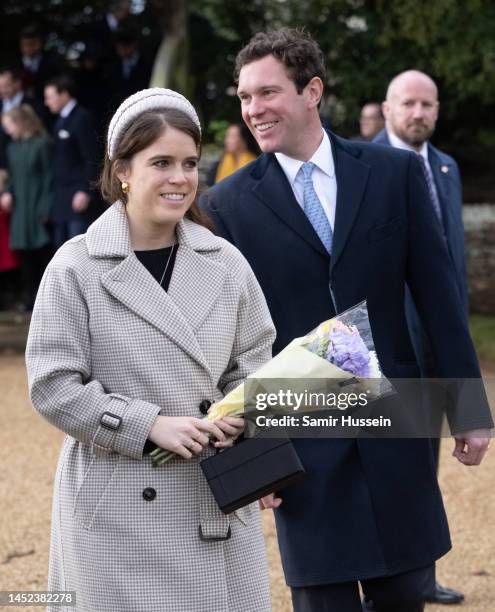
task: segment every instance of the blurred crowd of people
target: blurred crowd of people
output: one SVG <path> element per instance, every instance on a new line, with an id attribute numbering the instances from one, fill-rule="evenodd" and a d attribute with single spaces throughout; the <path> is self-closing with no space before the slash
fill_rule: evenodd
<path id="1" fill-rule="evenodd" d="M 46 50 L 43 31 L 37 23 L 28 24 L 20 30 L 16 55 L 0 60 L 0 308 L 28 312 L 32 309 L 38 286 L 47 263 L 55 250 L 68 239 L 85 231 L 89 224 L 103 210 L 96 184 L 103 154 L 105 127 L 109 118 L 123 99 L 149 85 L 153 59 L 141 50 L 140 31 L 130 11 L 130 0 L 110 0 L 106 13 L 89 25 L 85 33 L 84 48 L 76 67 L 68 65 L 58 54 Z M 206 183 L 213 185 L 255 159 L 260 151 L 252 135 L 243 123 L 235 123 L 226 128 L 223 156 L 206 172 Z M 359 139 L 371 140 L 384 126 L 379 103 L 368 103 L 361 110 Z"/>
<path id="2" fill-rule="evenodd" d="M 12 308 L 30 312 L 45 267 L 53 252 L 66 240 L 85 231 L 89 224 L 103 209 L 96 186 L 100 162 L 103 155 L 104 127 L 121 101 L 133 93 L 148 86 L 151 77 L 152 59 L 141 51 L 140 31 L 130 11 L 130 0 L 110 0 L 106 13 L 89 25 L 85 31 L 84 49 L 76 66 L 69 65 L 60 55 L 45 49 L 44 33 L 37 23 L 28 24 L 20 31 L 16 53 L 0 59 L 0 309 Z"/>

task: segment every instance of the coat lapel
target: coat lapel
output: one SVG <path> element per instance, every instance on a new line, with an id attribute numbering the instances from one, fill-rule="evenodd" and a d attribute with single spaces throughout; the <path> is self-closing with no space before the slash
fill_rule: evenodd
<path id="1" fill-rule="evenodd" d="M 370 170 L 369 166 L 358 159 L 360 152 L 358 148 L 346 143 L 339 138 L 332 134 L 330 138 L 335 162 L 337 186 L 337 194 L 336 213 L 331 260 L 331 269 L 335 266 L 344 249 L 359 210 L 365 191 Z"/>
<path id="2" fill-rule="evenodd" d="M 253 178 L 258 179 L 252 190 L 254 195 L 272 210 L 280 219 L 284 223 L 322 255 L 328 258 L 328 254 L 311 224 L 298 203 L 283 171 L 274 155 L 261 155 L 252 172 Z"/>
<path id="3" fill-rule="evenodd" d="M 222 289 L 226 273 L 225 266 L 202 253 L 218 250 L 221 246 L 220 241 L 207 230 L 185 220 L 177 225 L 178 250 L 168 292 L 164 291 L 136 257 L 130 245 L 124 207 L 118 202 L 98 220 L 88 231 L 88 247 L 92 255 L 98 257 L 120 257 L 121 261 L 102 276 L 101 281 L 106 290 L 116 299 L 140 317 L 151 324 L 180 347 L 193 359 L 209 372 L 210 368 L 196 337 L 196 332 L 216 301 Z"/>
<path id="4" fill-rule="evenodd" d="M 358 213 L 360 204 L 364 195 L 370 168 L 358 159 L 360 153 L 359 149 L 344 141 L 333 134 L 329 134 L 336 168 L 337 192 L 336 214 L 331 261 L 332 268 L 336 263 L 342 252 Z M 298 235 L 324 256 L 328 255 L 312 226 L 296 200 L 283 171 L 273 155 L 262 155 L 252 171 L 252 177 L 258 180 L 253 188 L 253 193 L 269 207 L 286 224 Z"/>

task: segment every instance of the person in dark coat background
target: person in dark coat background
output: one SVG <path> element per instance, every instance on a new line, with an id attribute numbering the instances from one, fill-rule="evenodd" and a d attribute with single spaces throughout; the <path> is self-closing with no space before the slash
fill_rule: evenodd
<path id="1" fill-rule="evenodd" d="M 110 106 L 113 110 L 126 98 L 136 92 L 149 87 L 152 68 L 151 62 L 141 53 L 138 29 L 130 24 L 118 29 L 114 35 L 114 41 L 117 59 L 107 66 L 106 77 L 110 94 Z"/>
<path id="2" fill-rule="evenodd" d="M 429 186 L 431 204 L 441 227 L 450 255 L 464 312 L 468 317 L 468 295 L 463 221 L 462 216 L 462 186 L 458 167 L 454 159 L 437 149 L 429 141 L 434 131 L 438 116 L 439 107 L 437 86 L 429 76 L 416 70 L 410 70 L 397 75 L 389 85 L 383 108 L 386 120 L 386 128 L 375 137 L 374 142 L 414 152 L 418 155 Z M 437 377 L 431 346 L 420 320 L 409 290 L 407 288 L 405 308 L 409 331 L 422 376 L 429 378 Z M 435 581 L 435 571 L 432 571 L 431 583 L 426 600 L 433 603 L 450 604 L 460 603 L 464 598 L 461 593 L 442 586 Z M 435 460 L 438 470 L 440 439 L 432 439 Z"/>
<path id="3" fill-rule="evenodd" d="M 0 116 L 9 110 L 20 106 L 25 103 L 31 106 L 36 113 L 43 121 L 45 117 L 45 110 L 42 102 L 34 97 L 28 95 L 23 88 L 20 68 L 14 65 L 0 67 Z M 10 139 L 4 130 L 0 125 L 0 168 L 6 168 L 6 148 Z"/>
<path id="4" fill-rule="evenodd" d="M 29 105 L 22 105 L 8 111 L 2 117 L 2 124 L 12 139 L 7 148 L 9 183 L 6 192 L 0 197 L 0 203 L 4 212 L 12 212 L 10 226 L 10 248 L 18 251 L 20 257 L 24 296 L 24 311 L 32 310 L 40 281 L 51 254 L 49 233 L 47 226 L 52 200 L 52 158 L 51 144 L 40 120 Z"/>
<path id="5" fill-rule="evenodd" d="M 78 103 L 75 94 L 75 86 L 71 77 L 66 74 L 51 80 L 45 85 L 45 103 L 53 114 L 58 116 L 54 125 L 54 198 L 51 219 L 53 226 L 53 241 L 55 249 L 74 236 L 85 232 L 95 212 L 96 201 L 93 186 L 98 172 L 97 149 L 97 138 L 93 119 L 89 112 Z"/>
<path id="6" fill-rule="evenodd" d="M 448 252 L 432 209 L 420 163 L 413 154 L 369 143 L 349 142 L 323 129 L 318 113 L 325 77 L 322 52 L 309 36 L 294 29 L 257 34 L 237 56 L 236 71 L 242 116 L 264 152 L 258 159 L 220 182 L 202 196 L 202 204 L 209 213 L 219 233 L 239 248 L 252 267 L 265 294 L 277 332 L 274 353 L 327 319 L 366 299 L 375 347 L 384 373 L 389 378 L 419 378 L 419 370 L 408 332 L 404 306 L 405 282 L 411 287 L 437 360 L 439 377 L 481 378 Z M 294 439 L 295 447 L 306 470 L 305 480 L 261 501 L 265 507 L 274 508 L 283 567 L 296 612 L 362 612 L 358 581 L 379 612 L 423 612 L 425 587 L 432 563 L 451 549 L 449 530 L 438 485 L 429 439 L 350 439 Z M 456 440 L 454 455 L 464 465 L 479 465 L 487 448 L 493 422 L 485 397 L 478 405 L 462 411 L 452 429 Z"/>
<path id="7" fill-rule="evenodd" d="M 19 38 L 19 49 L 20 53 L 19 62 L 21 69 L 21 76 L 24 90 L 32 97 L 42 100 L 46 82 L 63 71 L 63 60 L 54 53 L 43 50 L 44 44 L 43 35 L 40 25 L 33 23 L 26 26 L 21 30 Z M 46 117 L 41 117 L 44 121 Z"/>
<path id="8" fill-rule="evenodd" d="M 114 44 L 114 35 L 120 27 L 128 22 L 132 22 L 132 17 L 130 12 L 131 4 L 130 0 L 109 0 L 107 4 L 107 9 L 104 15 L 99 16 L 87 29 L 85 44 L 87 48 L 93 49 L 102 65 L 105 65 L 116 60 L 116 54 Z"/>

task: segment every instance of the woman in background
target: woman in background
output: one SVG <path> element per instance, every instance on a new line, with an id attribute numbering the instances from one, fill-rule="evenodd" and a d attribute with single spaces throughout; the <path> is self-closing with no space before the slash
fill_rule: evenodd
<path id="1" fill-rule="evenodd" d="M 14 305 L 17 285 L 18 270 L 19 266 L 17 253 L 9 248 L 10 241 L 9 237 L 10 215 L 2 210 L 0 206 L 0 310 L 8 310 Z M 0 168 L 0 197 L 4 190 L 7 182 L 7 172 L 2 168 Z"/>
<path id="2" fill-rule="evenodd" d="M 10 231 L 10 248 L 19 252 L 23 282 L 24 306 L 27 311 L 32 310 L 37 290 L 50 255 L 50 237 L 46 226 L 51 205 L 52 187 L 51 144 L 40 120 L 31 107 L 26 104 L 6 112 L 2 117 L 3 128 L 12 139 L 7 146 L 7 159 L 9 178 L 7 189 L 0 198 L 0 204 L 4 212 L 11 212 Z"/>
<path id="3" fill-rule="evenodd" d="M 208 183 L 211 185 L 219 182 L 228 176 L 257 158 L 257 145 L 248 129 L 242 124 L 232 124 L 227 128 L 224 140 L 224 154 L 218 163 L 213 166 L 211 170 Z"/>

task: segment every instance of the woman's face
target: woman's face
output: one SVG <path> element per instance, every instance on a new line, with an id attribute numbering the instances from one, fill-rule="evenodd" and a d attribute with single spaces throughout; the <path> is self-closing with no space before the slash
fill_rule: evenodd
<path id="1" fill-rule="evenodd" d="M 198 185 L 198 153 L 193 137 L 168 125 L 162 134 L 150 145 L 133 156 L 127 169 L 118 175 L 121 181 L 126 181 L 129 185 L 128 201 L 126 207 L 134 222 L 154 227 L 159 226 L 173 227 L 182 219 L 194 200 Z"/>
<path id="2" fill-rule="evenodd" d="M 237 125 L 233 125 L 228 127 L 225 135 L 224 144 L 225 152 L 233 154 L 237 152 L 243 151 L 246 147 L 241 135 L 239 127 Z"/>
<path id="3" fill-rule="evenodd" d="M 16 140 L 20 138 L 21 132 L 19 126 L 8 116 L 3 115 L 2 120 L 2 125 L 5 131 L 12 139 Z"/>

